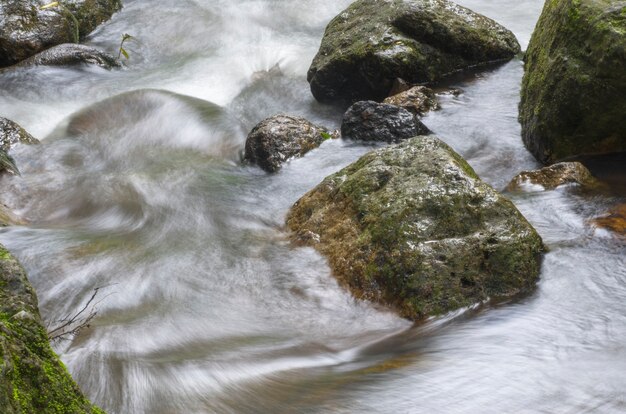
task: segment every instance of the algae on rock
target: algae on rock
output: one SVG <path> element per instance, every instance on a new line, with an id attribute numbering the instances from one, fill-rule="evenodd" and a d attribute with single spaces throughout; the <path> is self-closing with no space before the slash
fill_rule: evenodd
<path id="1" fill-rule="evenodd" d="M 287 224 L 295 233 L 294 240 L 314 247 L 328 258 L 333 273 L 356 297 L 387 305 L 409 319 L 416 320 L 482 301 L 495 296 L 507 296 L 531 289 L 537 280 L 543 246 L 541 238 L 512 203 L 478 178 L 470 166 L 448 146 L 436 137 L 424 136 L 368 153 L 356 162 L 329 177 L 294 204 L 287 217 Z"/>
<path id="2" fill-rule="evenodd" d="M 21 265 L 4 247 L 0 245 L 0 405 L 3 414 L 79 414 L 84 413 L 103 414 L 102 410 L 92 405 L 83 395 L 65 367 L 50 347 L 47 334 L 39 315 L 36 296 Z"/>
<path id="3" fill-rule="evenodd" d="M 525 72 L 521 91 L 520 118 L 524 143 L 540 162 L 551 163 L 572 156 L 577 155 L 626 151 L 626 2 L 611 0 L 548 0 L 545 5 L 530 42 L 525 58 Z"/>

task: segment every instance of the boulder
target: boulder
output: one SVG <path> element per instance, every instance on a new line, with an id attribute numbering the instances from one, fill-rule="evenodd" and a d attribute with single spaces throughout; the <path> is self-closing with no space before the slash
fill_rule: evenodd
<path id="1" fill-rule="evenodd" d="M 542 13 L 531 39 L 525 58 L 525 72 L 521 90 L 520 119 L 524 143 L 540 162 L 551 163 L 575 155 L 605 153 L 626 151 L 626 54 L 626 3 L 622 1 L 598 0 L 553 0 L 546 2 Z"/>
<path id="2" fill-rule="evenodd" d="M 4 70 L 8 70 L 18 67 L 45 66 L 62 66 L 82 64 L 89 64 L 99 66 L 105 69 L 109 69 L 121 67 L 120 61 L 108 53 L 93 47 L 77 44 L 68 43 L 54 46 L 20 62 L 11 67 Z"/>
<path id="3" fill-rule="evenodd" d="M 403 108 L 393 105 L 371 101 L 360 101 L 352 105 L 344 114 L 341 129 L 342 137 L 356 140 L 369 141 L 375 141 L 396 142 L 400 140 L 430 133 L 429 129 L 413 114 Z"/>
<path id="4" fill-rule="evenodd" d="M 100 409 L 92 405 L 83 395 L 62 363 L 55 354 L 49 344 L 47 333 L 39 314 L 36 295 L 22 267 L 17 261 L 4 247 L 0 245 L 0 373 L 0 406 L 3 414 L 34 413 L 104 413 Z"/>
<path id="5" fill-rule="evenodd" d="M 432 110 L 436 110 L 440 108 L 437 98 L 433 90 L 424 86 L 415 86 L 407 90 L 391 96 L 385 99 L 383 102 L 384 103 L 401 107 L 414 114 L 421 115 Z"/>
<path id="6" fill-rule="evenodd" d="M 416 320 L 496 297 L 513 295 L 533 288 L 538 277 L 543 246 L 541 238 L 511 202 L 480 180 L 470 166 L 447 145 L 433 135 L 412 139 L 368 153 L 356 162 L 329 177 L 294 204 L 287 217 L 287 225 L 294 232 L 293 240 L 312 246 L 327 257 L 333 273 L 356 297 L 373 301 L 390 307 L 406 318 Z"/>
<path id="7" fill-rule="evenodd" d="M 527 186 L 540 186 L 545 190 L 552 190 L 562 185 L 571 184 L 575 184 L 583 186 L 592 186 L 597 184 L 596 180 L 585 166 L 579 162 L 560 162 L 539 170 L 529 171 L 524 171 L 513 178 L 506 188 L 507 191 L 517 191 L 522 189 Z"/>
<path id="8" fill-rule="evenodd" d="M 282 164 L 292 158 L 300 157 L 309 151 L 319 146 L 324 140 L 337 137 L 337 133 L 332 133 L 324 127 L 316 125 L 301 117 L 279 114 L 263 120 L 253 128 L 246 140 L 244 159 L 259 166 L 267 172 L 276 172 L 281 168 Z"/>
<path id="9" fill-rule="evenodd" d="M 436 82 L 453 73 L 479 65 L 512 59 L 520 50 L 520 46 L 511 32 L 492 20 L 446 0 L 357 0 L 328 24 L 319 50 L 312 63 L 307 76 L 314 97 L 321 102 L 351 102 L 370 99 L 380 101 L 387 97 L 395 80 L 399 78 L 414 84 Z"/>
<path id="10" fill-rule="evenodd" d="M 110 19 L 113 13 L 121 9 L 121 0 L 65 0 L 61 2 L 65 8 L 59 6 L 41 10 L 41 6 L 49 2 L 39 0 L 6 0 L 0 3 L 0 67 L 10 66 L 52 46 L 65 43 L 76 43 L 90 33 L 100 24 Z"/>

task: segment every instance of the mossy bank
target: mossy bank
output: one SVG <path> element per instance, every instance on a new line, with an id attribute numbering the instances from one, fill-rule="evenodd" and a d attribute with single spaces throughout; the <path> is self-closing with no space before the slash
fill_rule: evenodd
<path id="1" fill-rule="evenodd" d="M 43 325 L 38 311 L 36 294 L 28 281 L 21 264 L 0 244 L 0 411 L 4 414 L 79 414 L 84 413 L 103 414 L 102 410 L 92 405 L 83 395 L 62 363 L 50 347 L 46 330 Z"/>

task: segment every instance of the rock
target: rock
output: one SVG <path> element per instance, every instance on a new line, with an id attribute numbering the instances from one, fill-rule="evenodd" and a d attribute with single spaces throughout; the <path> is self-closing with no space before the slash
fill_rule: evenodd
<path id="1" fill-rule="evenodd" d="M 55 46 L 39 53 L 5 70 L 18 67 L 43 66 L 61 66 L 81 64 L 92 64 L 107 69 L 122 67 L 120 61 L 108 53 L 92 47 L 84 45 L 67 43 Z"/>
<path id="2" fill-rule="evenodd" d="M 10 66 L 52 46 L 67 43 L 76 43 L 90 33 L 100 24 L 110 19 L 113 13 L 121 9 L 121 0 L 66 0 L 62 2 L 66 7 L 68 11 L 55 7 L 44 10 L 39 9 L 45 2 L 38 0 L 5 0 L 0 5 L 0 67 Z M 76 21 L 78 25 L 79 39 L 76 39 Z"/>
<path id="3" fill-rule="evenodd" d="M 279 114 L 263 120 L 253 128 L 246 140 L 244 159 L 259 166 L 267 172 L 275 172 L 281 168 L 282 164 L 292 158 L 300 157 L 309 151 L 319 146 L 325 139 L 338 137 L 336 133 L 332 133 L 324 127 L 316 125 L 301 117 Z"/>
<path id="4" fill-rule="evenodd" d="M 50 347 L 47 334 L 39 314 L 35 292 L 26 277 L 24 270 L 14 257 L 2 246 L 0 246 L 0 373 L 0 404 L 3 414 L 34 413 L 104 413 L 100 409 L 92 405 L 83 395 L 63 365 Z"/>
<path id="5" fill-rule="evenodd" d="M 4 150 L 5 152 L 10 150 L 12 146 L 18 143 L 29 144 L 37 144 L 40 142 L 31 135 L 18 124 L 6 118 L 0 117 L 0 149 Z"/>
<path id="6" fill-rule="evenodd" d="M 382 104 L 372 101 L 361 101 L 354 104 L 348 109 L 344 115 L 341 127 L 341 131 L 342 137 L 356 140 L 371 141 L 375 141 L 396 142 L 400 140 L 430 133 L 429 129 L 418 120 L 416 116 L 405 109 L 397 106 L 383 103 Z"/>
<path id="7" fill-rule="evenodd" d="M 379 101 L 387 97 L 395 80 L 399 78 L 414 84 L 437 82 L 455 72 L 491 62 L 509 60 L 520 51 L 519 44 L 512 33 L 492 20 L 446 0 L 357 0 L 328 24 L 319 50 L 312 63 L 307 76 L 314 97 L 321 102 L 351 102 L 370 99 Z"/>
<path id="8" fill-rule="evenodd" d="M 440 107 L 434 92 L 429 88 L 422 86 L 415 86 L 403 92 L 390 96 L 383 101 L 384 103 L 401 107 L 417 115 L 423 114 L 429 111 L 439 109 Z"/>
<path id="9" fill-rule="evenodd" d="M 604 216 L 593 219 L 592 222 L 595 226 L 608 230 L 617 234 L 621 236 L 626 236 L 626 204 L 621 204 L 616 206 L 615 206 Z"/>
<path id="10" fill-rule="evenodd" d="M 294 233 L 294 240 L 312 246 L 327 257 L 333 273 L 356 297 L 380 303 L 390 307 L 409 319 L 417 320 L 495 297 L 512 295 L 532 288 L 538 277 L 543 246 L 541 238 L 511 202 L 480 180 L 470 166 L 446 144 L 433 135 L 413 139 L 368 153 L 356 162 L 328 178 L 294 204 L 287 217 L 287 225 Z"/>
<path id="11" fill-rule="evenodd" d="M 540 162 L 551 163 L 569 156 L 626 151 L 626 54 L 626 5 L 623 1 L 569 0 L 552 0 L 545 3 L 544 9 L 531 39 L 525 58 L 525 72 L 521 91 L 520 118 L 524 143 Z"/>
<path id="12" fill-rule="evenodd" d="M 576 184 L 584 186 L 588 186 L 595 185 L 597 182 L 588 169 L 582 164 L 578 162 L 562 162 L 534 171 L 524 171 L 513 178 L 506 188 L 507 191 L 516 191 L 522 189 L 526 186 L 531 185 L 541 186 L 545 190 L 551 190 L 566 184 Z"/>
<path id="13" fill-rule="evenodd" d="M 19 171 L 12 157 L 8 153 L 12 146 L 18 143 L 31 144 L 36 144 L 40 142 L 33 137 L 18 124 L 8 119 L 0 117 L 0 172 L 6 171 L 15 175 L 19 175 Z"/>

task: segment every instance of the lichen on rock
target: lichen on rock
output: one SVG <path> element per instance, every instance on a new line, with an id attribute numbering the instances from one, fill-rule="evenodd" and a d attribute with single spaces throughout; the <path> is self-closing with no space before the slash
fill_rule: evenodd
<path id="1" fill-rule="evenodd" d="M 470 166 L 446 144 L 433 135 L 413 138 L 367 154 L 353 164 L 330 176 L 294 204 L 287 217 L 287 224 L 296 242 L 312 246 L 327 257 L 333 274 L 357 297 L 386 305 L 405 317 L 415 320 L 442 313 L 498 296 L 508 296 L 532 289 L 538 277 L 543 244 L 540 237 L 512 203 L 479 179 Z"/>

